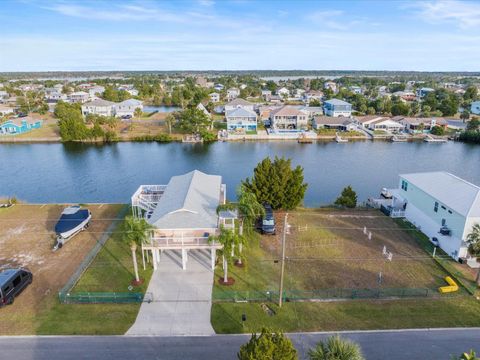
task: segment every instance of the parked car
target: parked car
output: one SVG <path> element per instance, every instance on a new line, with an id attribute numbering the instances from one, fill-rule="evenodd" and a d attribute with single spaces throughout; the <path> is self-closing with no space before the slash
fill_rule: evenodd
<path id="1" fill-rule="evenodd" d="M 28 116 L 28 115 L 27 113 L 19 112 L 17 116 L 19 118 L 23 118 Z"/>
<path id="2" fill-rule="evenodd" d="M 264 204 L 265 214 L 266 215 L 262 218 L 261 225 L 261 233 L 264 234 L 275 235 L 276 233 L 275 225 L 275 221 L 272 208 L 270 204 Z"/>
<path id="3" fill-rule="evenodd" d="M 124 115 L 120 118 L 125 120 L 132 119 L 132 115 Z"/>
<path id="4" fill-rule="evenodd" d="M 32 283 L 33 277 L 32 273 L 26 269 L 19 268 L 17 269 L 7 269 L 0 272 L 0 307 L 14 303 L 13 302 L 15 297 L 17 297 L 28 285 Z"/>

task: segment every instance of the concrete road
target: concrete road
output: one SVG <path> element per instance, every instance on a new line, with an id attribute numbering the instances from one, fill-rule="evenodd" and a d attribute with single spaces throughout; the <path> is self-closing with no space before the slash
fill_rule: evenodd
<path id="1" fill-rule="evenodd" d="M 147 291 L 153 295 L 153 303 L 142 303 L 141 307 L 135 322 L 127 332 L 127 335 L 158 335 L 165 336 L 188 335 L 213 335 L 214 331 L 210 322 L 212 289 L 213 283 L 213 274 L 209 252 L 200 250 L 190 250 L 188 254 L 187 268 L 183 271 L 180 251 L 166 251 L 162 253 L 158 268 L 152 276 Z"/>
<path id="2" fill-rule="evenodd" d="M 58 337 L 0 337 L 0 359 L 31 360 L 71 360 L 76 359 L 129 360 L 133 359 L 180 360 L 223 360 L 236 359 L 236 354 L 241 344 L 245 343 L 249 337 L 244 335 L 215 335 L 217 336 L 194 337 L 148 337 L 126 336 Z M 472 348 L 480 353 L 480 328 L 472 329 L 416 330 L 394 331 L 348 332 L 341 334 L 360 343 L 367 360 L 444 360 L 450 360 L 453 354 L 457 355 Z M 326 333 L 289 334 L 300 354 L 300 359 L 306 359 L 306 352 L 318 341 L 332 334 Z"/>

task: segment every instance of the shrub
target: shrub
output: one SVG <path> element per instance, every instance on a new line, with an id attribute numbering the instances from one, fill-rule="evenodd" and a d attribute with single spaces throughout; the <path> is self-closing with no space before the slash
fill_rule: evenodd
<path id="1" fill-rule="evenodd" d="M 351 186 L 346 186 L 343 190 L 340 196 L 336 199 L 335 204 L 341 206 L 349 208 L 355 208 L 357 204 L 357 195 L 355 191 L 353 190 Z"/>
<path id="2" fill-rule="evenodd" d="M 240 347 L 240 351 L 237 355 L 239 360 L 293 360 L 298 359 L 297 352 L 292 343 L 285 335 L 279 332 L 273 332 L 265 328 L 264 327 L 259 335 L 253 333 L 250 341 Z"/>

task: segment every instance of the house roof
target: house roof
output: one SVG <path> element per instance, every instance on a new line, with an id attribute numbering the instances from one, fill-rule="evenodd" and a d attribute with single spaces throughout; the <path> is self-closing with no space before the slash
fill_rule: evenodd
<path id="1" fill-rule="evenodd" d="M 237 98 L 231 101 L 224 105 L 227 106 L 235 106 L 233 107 L 240 106 L 244 106 L 253 105 L 252 103 L 248 101 L 241 98 Z"/>
<path id="2" fill-rule="evenodd" d="M 115 105 L 120 106 L 141 106 L 143 104 L 142 101 L 134 99 L 127 99 Z"/>
<path id="3" fill-rule="evenodd" d="M 227 110 L 226 117 L 256 117 L 257 116 L 255 112 L 240 107 L 235 109 L 228 111 Z"/>
<path id="4" fill-rule="evenodd" d="M 364 123 L 376 121 L 380 119 L 384 119 L 384 117 L 376 115 L 367 115 L 365 116 L 357 116 L 355 117 L 358 122 L 364 124 Z"/>
<path id="5" fill-rule="evenodd" d="M 332 105 L 351 105 L 351 104 L 345 101 L 338 99 L 329 99 L 331 100 L 327 100 L 324 102 Z"/>
<path id="6" fill-rule="evenodd" d="M 315 116 L 313 121 L 317 124 L 324 125 L 347 125 L 353 123 L 353 122 L 350 118 L 340 117 L 319 116 Z"/>
<path id="7" fill-rule="evenodd" d="M 272 116 L 291 116 L 306 115 L 305 112 L 302 111 L 295 108 L 291 106 L 283 106 L 283 107 L 271 111 L 270 114 Z"/>
<path id="8" fill-rule="evenodd" d="M 447 123 L 445 119 L 441 118 L 422 118 L 402 117 L 395 117 L 391 120 L 398 121 L 402 121 L 408 124 L 414 125 L 418 125 L 422 123 L 425 124 L 429 124 L 434 120 L 437 125 L 446 125 Z"/>
<path id="9" fill-rule="evenodd" d="M 480 217 L 480 187 L 477 186 L 450 173 L 441 171 L 442 172 L 427 172 L 421 173 L 401 174 L 400 177 L 408 181 L 446 206 L 452 209 L 463 216 Z"/>
<path id="10" fill-rule="evenodd" d="M 220 202 L 221 184 L 222 180 L 221 176 L 206 174 L 197 170 L 195 170 L 186 174 L 172 177 L 169 182 L 166 189 L 148 222 L 155 227 L 161 229 L 201 229 L 216 228 L 218 224 L 218 217 L 216 210 Z"/>
<path id="11" fill-rule="evenodd" d="M 96 99 L 94 100 L 83 104 L 83 106 L 112 106 L 117 104 L 114 102 L 109 101 L 101 99 Z"/>

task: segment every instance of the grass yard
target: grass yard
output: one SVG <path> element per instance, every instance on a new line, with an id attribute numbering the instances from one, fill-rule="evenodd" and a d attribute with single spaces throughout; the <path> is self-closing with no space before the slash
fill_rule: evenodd
<path id="1" fill-rule="evenodd" d="M 252 294 L 258 292 L 274 291 L 278 293 L 280 274 L 281 236 L 257 236 L 245 251 L 246 264 L 244 268 L 229 266 L 229 276 L 235 278 L 235 284 L 227 287 L 215 283 L 213 292 L 212 323 L 218 333 L 248 332 L 255 331 L 266 325 L 286 331 L 308 331 L 358 329 L 460 326 L 480 326 L 480 303 L 463 289 L 453 296 L 439 296 L 438 287 L 443 285 L 447 271 L 428 254 L 414 230 L 374 210 L 365 210 L 303 209 L 289 214 L 290 231 L 286 239 L 286 255 L 284 289 L 288 292 L 294 290 L 307 291 L 333 289 L 380 289 L 393 291 L 397 289 L 428 289 L 436 298 L 337 301 L 327 302 L 287 302 L 280 311 L 275 304 L 276 298 L 265 302 L 277 315 L 269 316 L 259 302 L 244 303 L 222 302 L 222 299 L 230 299 L 233 291 Z M 393 253 L 392 261 L 386 260 L 382 253 L 383 246 Z M 277 216 L 277 233 L 283 228 L 283 216 Z M 372 231 L 372 240 L 363 234 L 363 226 Z M 247 315 L 247 325 L 243 328 L 240 320 L 243 313 Z M 222 266 L 217 266 L 216 277 L 223 276 Z M 444 260 L 454 267 L 456 262 Z M 379 272 L 383 279 L 379 285 Z"/>
<path id="2" fill-rule="evenodd" d="M 443 299 L 393 300 L 380 300 L 374 301 L 360 300 L 341 302 L 293 302 L 285 303 L 281 309 L 271 303 L 267 304 L 276 314 L 272 316 L 267 314 L 262 308 L 260 303 L 215 303 L 212 307 L 212 324 L 216 333 L 225 333 L 258 332 L 264 326 L 287 332 L 302 331 L 327 331 L 385 329 L 449 327 L 480 327 L 480 303 L 470 296 Z M 247 320 L 242 327 L 242 314 L 246 314 Z"/>
<path id="3" fill-rule="evenodd" d="M 316 290 L 337 288 L 344 289 L 407 288 L 428 288 L 434 291 L 444 284 L 444 278 L 447 274 L 417 243 L 415 239 L 391 219 L 376 211 L 357 210 L 353 211 L 329 210 L 302 210 L 289 214 L 290 233 L 286 238 L 285 290 Z M 280 271 L 280 259 L 281 235 L 265 236 L 253 240 L 245 252 L 246 268 L 230 267 L 230 274 L 236 281 L 234 285 L 227 288 L 216 284 L 214 290 L 214 294 L 220 294 L 225 291 L 237 290 L 241 291 L 250 290 L 264 291 L 269 290 L 278 290 Z M 384 246 L 393 253 L 393 261 L 387 261 L 382 252 Z M 362 232 L 364 225 L 373 232 L 371 241 Z M 277 233 L 281 232 L 283 218 L 277 216 Z M 217 277 L 222 275 L 221 267 L 217 267 Z M 380 271 L 383 276 L 379 284 Z"/>
<path id="4" fill-rule="evenodd" d="M 74 288 L 72 292 L 130 292 L 128 288 L 134 278 L 133 264 L 130 246 L 121 240 L 121 227 L 124 222 L 119 222 L 115 231 L 84 274 Z M 140 278 L 145 280 L 143 284 L 137 287 L 134 287 L 133 292 L 145 292 L 149 281 L 153 271 L 151 264 L 146 264 L 146 270 L 143 269 L 140 247 L 137 250 L 137 260 Z"/>

